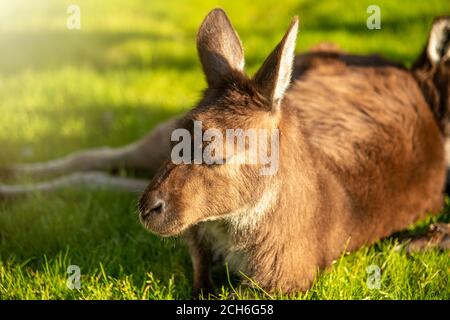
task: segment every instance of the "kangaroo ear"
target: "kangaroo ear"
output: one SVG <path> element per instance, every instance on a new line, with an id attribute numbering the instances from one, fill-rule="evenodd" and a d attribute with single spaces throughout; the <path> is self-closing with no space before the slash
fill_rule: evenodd
<path id="1" fill-rule="evenodd" d="M 298 17 L 294 17 L 286 33 L 281 41 L 265 61 L 254 77 L 255 84 L 260 88 L 262 94 L 272 103 L 272 107 L 277 108 L 280 104 L 286 90 L 290 83 L 291 79 L 295 50 L 296 39 L 298 30 Z"/>
<path id="2" fill-rule="evenodd" d="M 206 77 L 209 86 L 214 86 L 221 82 L 223 78 L 229 74 L 234 70 L 243 72 L 244 66 L 244 57 L 243 48 L 240 40 L 225 12 L 221 9 L 214 9 L 208 14 L 200 27 L 197 37 L 197 47 L 199 55 Z"/>
<path id="3" fill-rule="evenodd" d="M 450 17 L 446 16 L 447 17 L 440 17 L 435 19 L 432 26 L 429 37 L 427 48 L 427 53 L 428 57 L 433 64 L 438 64 L 439 62 L 450 58 Z"/>

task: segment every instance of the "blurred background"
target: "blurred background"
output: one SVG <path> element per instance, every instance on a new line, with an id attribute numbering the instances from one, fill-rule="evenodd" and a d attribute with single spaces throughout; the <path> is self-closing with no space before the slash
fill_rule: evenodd
<path id="1" fill-rule="evenodd" d="M 70 1 L 54 0 L 0 0 L 0 163 L 41 160 L 61 155 L 78 148 L 104 144 L 121 145 L 140 137 L 158 122 L 192 106 L 205 84 L 196 54 L 195 35 L 202 20 L 209 10 L 217 6 L 224 7 L 241 37 L 245 48 L 247 69 L 252 74 L 282 36 L 292 16 L 299 15 L 301 23 L 297 51 L 303 51 L 318 43 L 325 41 L 335 42 L 348 51 L 359 53 L 379 52 L 388 57 L 409 64 L 417 57 L 426 40 L 429 25 L 433 17 L 450 11 L 450 4 L 447 0 L 407 1 L 376 1 L 381 10 L 381 30 L 370 30 L 366 28 L 367 9 L 374 1 L 301 1 L 297 0 L 269 1 L 229 1 L 87 0 Z M 80 7 L 81 30 L 69 30 L 66 25 L 70 15 L 66 12 L 71 3 Z"/>
<path id="2" fill-rule="evenodd" d="M 202 20 L 213 7 L 221 7 L 225 9 L 243 41 L 248 72 L 253 73 L 282 37 L 292 16 L 298 15 L 301 23 L 296 52 L 304 51 L 321 42 L 332 42 L 353 53 L 378 53 L 409 66 L 423 49 L 433 17 L 450 12 L 449 0 L 370 1 L 315 1 L 297 0 L 263 1 L 103 0 L 0 0 L 0 165 L 47 160 L 87 147 L 124 145 L 141 137 L 158 123 L 192 107 L 205 84 L 196 52 L 195 35 Z M 0 203 L 0 298 L 155 298 L 188 297 L 190 288 L 190 261 L 185 249 L 174 240 L 162 241 L 146 233 L 136 221 L 135 197 L 106 191 L 91 193 L 74 190 L 67 190 L 50 197 L 36 195 L 19 203 Z M 85 275 L 84 281 L 92 283 L 80 292 L 68 291 L 65 287 L 66 268 L 69 263 L 80 264 Z M 369 30 L 366 25 L 368 6 L 374 4 L 381 8 L 381 30 Z M 80 29 L 68 30 L 67 21 L 72 15 L 66 11 L 72 3 L 80 8 Z M 355 292 L 349 287 L 349 293 L 316 293 L 316 297 L 363 297 L 382 293 Z M 445 255 L 435 261 L 435 269 L 425 271 L 419 268 L 410 271 L 419 274 L 443 269 Z M 438 284 L 432 294 L 442 294 L 442 287 Z M 358 257 L 362 259 L 368 255 L 363 252 Z"/>

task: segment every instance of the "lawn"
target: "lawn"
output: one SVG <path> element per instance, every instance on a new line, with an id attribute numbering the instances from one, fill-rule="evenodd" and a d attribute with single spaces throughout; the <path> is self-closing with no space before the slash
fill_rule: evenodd
<path id="1" fill-rule="evenodd" d="M 0 165 L 49 160 L 83 148 L 101 146 L 120 146 L 141 137 L 158 123 L 192 107 L 205 84 L 196 54 L 194 34 L 209 9 L 219 6 L 227 11 L 244 44 L 248 71 L 253 73 L 282 36 L 292 16 L 299 15 L 300 23 L 297 51 L 303 51 L 322 41 L 330 41 L 349 51 L 357 53 L 377 53 L 410 65 L 423 47 L 432 17 L 450 12 L 448 0 L 406 1 L 257 1 L 204 1 L 86 0 L 64 1 L 3 0 L 0 6 Z M 137 219 L 136 196 L 103 190 L 95 192 L 67 189 L 49 196 L 36 194 L 16 202 L 0 202 L 0 299 L 169 299 L 190 298 L 192 271 L 187 250 L 179 239 L 161 239 L 145 231 Z M 450 253 L 436 251 L 407 255 L 397 236 L 342 257 L 320 277 L 308 292 L 294 297 L 301 299 L 450 299 Z M 236 277 L 229 276 L 225 267 L 216 267 L 214 276 L 218 289 L 217 298 L 226 298 L 236 287 Z M 366 29 L 367 7 L 376 3 L 381 9 L 381 30 Z M 66 29 L 67 7 L 74 2 L 81 11 L 81 30 Z M 78 265 L 81 270 L 81 289 L 70 289 L 66 286 L 68 265 Z M 369 289 L 367 267 L 377 265 L 381 269 L 379 289 Z M 448 204 L 442 214 L 410 228 L 409 233 L 417 233 L 433 221 L 450 221 Z M 280 294 L 273 296 L 253 289 L 236 296 L 243 298 L 288 298 Z"/>

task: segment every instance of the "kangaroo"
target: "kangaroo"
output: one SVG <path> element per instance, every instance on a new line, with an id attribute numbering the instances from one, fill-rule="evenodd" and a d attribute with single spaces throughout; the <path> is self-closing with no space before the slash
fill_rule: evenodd
<path id="1" fill-rule="evenodd" d="M 246 76 L 243 47 L 237 33 L 223 10 L 215 9 L 207 15 L 197 34 L 197 48 L 208 86 L 197 105 L 187 114 L 162 124 L 141 140 L 119 149 L 102 148 L 85 151 L 45 163 L 20 165 L 3 170 L 3 175 L 41 177 L 68 174 L 61 178 L 32 185 L 0 185 L 0 197 L 10 198 L 36 191 L 48 192 L 67 185 L 105 186 L 143 193 L 138 204 L 141 223 L 151 232 L 164 236 L 183 235 L 189 248 L 193 264 L 193 295 L 210 292 L 213 288 L 210 276 L 210 263 L 221 258 L 235 271 L 245 274 L 266 291 L 290 293 L 308 290 L 318 272 L 327 267 L 344 252 L 368 245 L 407 227 L 430 212 L 437 214 L 443 207 L 443 191 L 446 178 L 445 137 L 449 115 L 450 35 L 450 17 L 441 17 L 434 21 L 425 50 L 410 70 L 377 56 L 356 56 L 325 46 L 295 57 L 295 47 L 298 30 L 298 18 L 294 18 L 284 36 L 253 77 Z M 230 162 L 253 147 L 247 141 L 238 153 L 232 144 L 222 148 L 233 149 L 232 157 L 210 164 L 172 161 L 173 133 L 177 128 L 193 134 L 195 122 L 201 122 L 204 131 L 215 130 L 222 133 L 230 129 L 242 130 L 261 129 L 278 133 L 278 170 L 269 176 L 260 174 L 264 163 Z M 101 171 L 117 167 L 142 169 L 156 173 L 151 181 L 111 176 Z M 201 147 L 213 146 L 217 140 L 211 140 L 209 144 L 201 142 Z M 268 141 L 260 139 L 257 146 Z"/>

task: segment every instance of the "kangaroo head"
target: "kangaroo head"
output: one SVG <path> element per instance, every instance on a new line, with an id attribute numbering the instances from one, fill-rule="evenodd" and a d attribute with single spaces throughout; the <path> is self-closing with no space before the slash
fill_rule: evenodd
<path id="1" fill-rule="evenodd" d="M 427 44 L 421 55 L 413 66 L 412 70 L 427 100 L 434 112 L 440 122 L 441 126 L 444 130 L 449 131 L 448 124 L 450 120 L 450 28 L 450 17 L 444 16 L 435 19 L 432 25 Z"/>
<path id="2" fill-rule="evenodd" d="M 294 18 L 287 32 L 279 44 L 269 56 L 254 77 L 248 78 L 244 72 L 244 54 L 241 42 L 224 11 L 220 9 L 215 9 L 209 13 L 201 25 L 197 37 L 197 48 L 208 86 L 198 104 L 182 119 L 180 127 L 172 133 L 173 147 L 171 157 L 156 175 L 140 199 L 140 217 L 143 224 L 150 230 L 161 235 L 174 235 L 199 222 L 210 220 L 237 217 L 244 219 L 246 215 L 264 211 L 273 201 L 276 196 L 275 183 L 277 171 L 280 112 L 281 101 L 290 82 L 298 24 L 298 19 Z"/>

